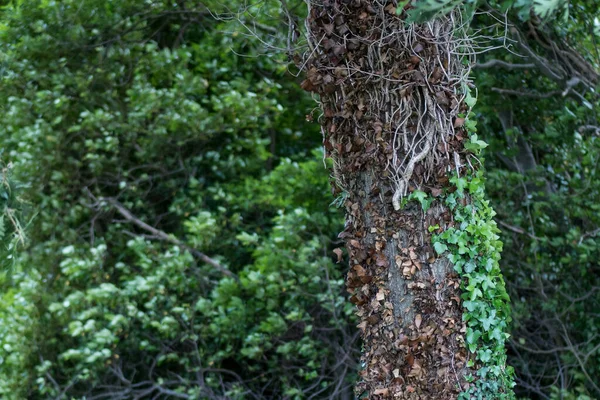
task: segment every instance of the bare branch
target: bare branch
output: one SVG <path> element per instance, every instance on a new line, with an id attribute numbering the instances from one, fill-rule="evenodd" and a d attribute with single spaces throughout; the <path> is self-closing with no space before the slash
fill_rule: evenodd
<path id="1" fill-rule="evenodd" d="M 553 65 L 544 58 L 535 53 L 526 43 L 526 41 L 521 35 L 516 28 L 512 28 L 511 31 L 518 39 L 518 43 L 521 49 L 525 52 L 528 57 L 541 71 L 544 75 L 553 81 L 558 82 L 564 81 L 561 71 L 556 71 L 550 66 Z"/>
<path id="2" fill-rule="evenodd" d="M 496 59 L 492 59 L 484 63 L 479 63 L 475 65 L 475 68 L 484 69 L 496 67 L 500 67 L 511 70 L 514 69 L 526 69 L 535 68 L 536 66 L 534 63 L 518 64 L 509 63 L 505 61 Z"/>
<path id="3" fill-rule="evenodd" d="M 547 98 L 558 95 L 562 95 L 563 91 L 559 90 L 555 90 L 550 92 L 545 93 L 541 93 L 522 91 L 492 87 L 492 91 L 503 94 L 513 95 L 526 97 L 544 99 L 542 98 Z"/>
<path id="4" fill-rule="evenodd" d="M 594 237 L 600 233 L 600 228 L 598 228 L 594 230 L 589 232 L 584 233 L 581 237 L 579 241 L 579 243 L 580 245 L 583 241 L 584 240 L 589 237 Z"/>
<path id="5" fill-rule="evenodd" d="M 217 262 L 217 261 L 196 249 L 189 246 L 172 236 L 164 232 L 149 225 L 135 216 L 124 206 L 114 198 L 100 198 L 99 201 L 104 201 L 113 206 L 117 212 L 123 216 L 127 220 L 144 230 L 151 233 L 155 238 L 175 245 L 187 251 L 205 263 L 210 265 L 225 275 L 238 279 L 232 272 Z"/>
<path id="6" fill-rule="evenodd" d="M 600 135 L 600 126 L 590 125 L 584 125 L 578 128 L 578 132 L 581 133 L 592 131 L 592 134 L 596 135 Z"/>
<path id="7" fill-rule="evenodd" d="M 526 235 L 535 240 L 541 240 L 541 238 L 531 234 L 520 228 L 506 223 L 501 220 L 496 220 L 496 222 L 508 229 L 516 233 Z"/>

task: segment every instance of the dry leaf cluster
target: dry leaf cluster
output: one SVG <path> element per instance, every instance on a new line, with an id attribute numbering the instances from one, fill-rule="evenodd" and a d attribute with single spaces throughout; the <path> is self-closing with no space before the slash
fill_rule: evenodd
<path id="1" fill-rule="evenodd" d="M 467 112 L 462 95 L 469 68 L 461 63 L 466 41 L 456 39 L 460 24 L 455 14 L 421 25 L 405 24 L 392 2 L 355 0 L 324 0 L 312 2 L 307 22 L 313 47 L 305 61 L 307 75 L 302 85 L 304 89 L 319 94 L 323 112 L 321 118 L 326 152 L 334 161 L 334 177 L 337 188 L 346 192 L 346 229 L 339 235 L 346 240 L 350 263 L 347 284 L 357 308 L 364 344 L 361 378 L 356 394 L 371 399 L 455 399 L 468 385 L 464 379 L 469 354 L 464 345 L 465 328 L 460 301 L 460 280 L 447 259 L 437 257 L 431 246 L 431 235 L 426 228 L 438 224 L 443 228 L 452 224 L 451 213 L 437 200 L 426 213 L 414 203 L 400 210 L 400 199 L 416 188 L 438 197 L 448 186 L 448 172 L 462 169 L 466 163 L 463 141 L 466 136 L 460 114 Z M 338 261 L 343 256 L 338 249 Z"/>

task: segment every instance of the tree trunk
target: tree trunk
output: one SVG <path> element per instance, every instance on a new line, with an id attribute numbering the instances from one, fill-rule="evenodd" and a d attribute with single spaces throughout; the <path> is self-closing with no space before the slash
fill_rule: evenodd
<path id="1" fill-rule="evenodd" d="M 420 25 L 403 22 L 404 12 L 397 13 L 395 4 L 370 0 L 320 0 L 311 3 L 307 23 L 312 48 L 306 63 L 307 76 L 302 85 L 305 89 L 319 94 L 323 113 L 321 120 L 326 152 L 332 159 L 337 193 L 345 198 L 346 228 L 340 235 L 346 241 L 350 263 L 347 285 L 357 309 L 363 341 L 362 368 L 355 392 L 359 398 L 380 399 L 456 399 L 475 386 L 467 380 L 483 365 L 473 348 L 467 349 L 466 333 L 470 331 L 468 317 L 463 320 L 461 285 L 469 284 L 469 279 L 458 275 L 453 264 L 434 250 L 433 235 L 456 229 L 453 211 L 444 199 L 456 189 L 450 182 L 449 175 L 452 171 L 461 176 L 475 176 L 472 154 L 463 149 L 469 136 L 463 126 L 468 109 L 463 100 L 469 71 L 459 54 L 468 51 L 468 41 L 457 38 L 462 26 L 457 13 Z M 473 203 L 472 196 L 466 194 L 459 199 L 461 208 Z M 500 386 L 493 390 L 506 394 L 507 389 Z M 474 261 L 483 254 L 472 250 Z M 504 288 L 500 277 L 497 284 Z"/>

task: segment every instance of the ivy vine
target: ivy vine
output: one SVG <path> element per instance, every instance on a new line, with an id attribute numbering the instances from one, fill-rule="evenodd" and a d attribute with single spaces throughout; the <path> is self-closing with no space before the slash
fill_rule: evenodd
<path id="1" fill-rule="evenodd" d="M 500 253 L 502 245 L 498 235 L 499 230 L 493 218 L 495 213 L 485 198 L 483 171 L 471 171 L 462 177 L 455 176 L 450 179 L 455 191 L 444 195 L 442 201 L 452 212 L 455 225 L 432 237 L 433 247 L 439 255 L 445 254 L 461 278 L 461 284 L 463 307 L 463 320 L 467 322 L 466 346 L 476 357 L 468 363 L 470 367 L 478 363 L 477 377 L 467 377 L 473 383 L 467 391 L 462 393 L 459 399 L 513 399 L 513 369 L 506 366 L 505 342 L 509 336 L 506 332 L 510 318 L 509 299 L 499 265 Z"/>
<path id="2" fill-rule="evenodd" d="M 462 303 L 464 308 L 462 319 L 468 323 L 465 338 L 467 348 L 475 356 L 467 365 L 472 368 L 477 364 L 477 377 L 470 376 L 466 379 L 472 383 L 467 391 L 461 393 L 458 400 L 477 399 L 515 399 L 512 389 L 514 385 L 514 372 L 512 367 L 506 365 L 505 343 L 509 336 L 506 332 L 510 321 L 510 301 L 501 272 L 499 264 L 502 243 L 499 239 L 499 230 L 493 218 L 496 214 L 485 197 L 483 170 L 469 171 L 464 177 L 454 176 L 449 180 L 452 184 L 448 191 L 441 196 L 441 200 L 452 212 L 454 225 L 437 234 L 432 234 L 432 243 L 436 252 L 447 257 L 461 278 Z M 418 201 L 425 213 L 435 199 L 421 191 L 416 190 L 403 202 Z M 439 224 L 428 228 L 431 233 L 439 230 Z"/>
<path id="3" fill-rule="evenodd" d="M 429 227 L 432 237 L 432 244 L 438 255 L 446 255 L 461 279 L 461 286 L 463 306 L 463 319 L 468 324 L 464 344 L 475 357 L 469 361 L 468 367 L 478 366 L 476 376 L 468 376 L 467 379 L 471 384 L 468 389 L 460 394 L 459 400 L 476 399 L 486 400 L 495 399 L 516 399 L 512 390 L 514 383 L 514 372 L 512 367 L 506 365 L 505 343 L 509 336 L 506 332 L 510 321 L 510 311 L 509 298 L 499 264 L 502 243 L 499 239 L 499 230 L 493 218 L 496 214 L 485 197 L 485 187 L 482 169 L 469 169 L 464 176 L 459 176 L 455 173 L 450 179 L 451 186 L 440 197 L 435 198 L 420 190 L 416 190 L 403 199 L 402 206 L 411 201 L 418 202 L 425 213 L 434 201 L 440 201 L 448 207 L 452 213 L 454 225 L 437 234 L 433 232 L 439 231 L 439 225 Z M 476 133 L 476 122 L 470 113 L 465 119 L 464 127 L 470 136 L 464 146 L 471 154 L 478 155 L 488 144 L 479 139 Z M 466 90 L 466 102 L 469 108 L 474 106 L 476 99 Z"/>
<path id="4" fill-rule="evenodd" d="M 463 306 L 463 320 L 467 322 L 467 331 L 465 337 L 467 349 L 476 357 L 467 365 L 471 367 L 478 363 L 477 378 L 469 375 L 468 380 L 473 382 L 467 391 L 460 394 L 459 399 L 513 399 L 514 373 L 512 367 L 506 365 L 505 343 L 509 336 L 506 332 L 510 321 L 510 301 L 499 265 L 502 243 L 499 239 L 499 230 L 493 218 L 496 214 L 485 197 L 483 170 L 469 169 L 464 176 L 453 175 L 450 179 L 451 187 L 442 196 L 441 200 L 452 212 L 454 225 L 431 237 L 435 251 L 440 255 L 445 254 L 461 278 L 461 286 Z M 477 137 L 476 122 L 470 113 L 464 123 L 470 139 L 465 143 L 465 149 L 476 155 L 488 145 Z M 472 107 L 476 101 L 467 90 L 468 107 Z"/>

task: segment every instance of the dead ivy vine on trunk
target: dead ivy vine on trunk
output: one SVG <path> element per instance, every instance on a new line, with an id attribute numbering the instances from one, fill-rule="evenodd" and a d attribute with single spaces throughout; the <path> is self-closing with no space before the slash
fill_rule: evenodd
<path id="1" fill-rule="evenodd" d="M 346 241 L 350 263 L 347 286 L 357 307 L 363 341 L 362 368 L 356 388 L 357 397 L 373 399 L 405 399 L 510 398 L 510 372 L 503 366 L 507 303 L 497 264 L 498 246 L 480 245 L 491 252 L 488 258 L 495 260 L 491 281 L 497 291 L 487 291 L 485 295 L 501 297 L 481 300 L 479 315 L 464 313 L 471 287 L 478 290 L 481 285 L 450 262 L 458 260 L 447 255 L 455 250 L 444 234 L 465 229 L 457 210 L 474 210 L 486 202 L 475 195 L 456 196 L 455 192 L 463 193 L 451 176 L 462 177 L 474 175 L 479 164 L 474 154 L 485 144 L 466 128 L 474 130 L 474 122 L 466 118 L 473 100 L 467 90 L 471 59 L 470 43 L 465 33 L 467 25 L 458 11 L 428 22 L 417 24 L 405 22 L 410 5 L 398 10 L 395 2 L 364 0 L 323 0 L 310 2 L 307 26 L 312 47 L 303 63 L 307 73 L 301 87 L 319 95 L 322 109 L 321 123 L 326 154 L 333 159 L 334 190 L 343 194 L 347 228 L 339 235 Z M 490 341 L 483 329 L 493 324 L 477 320 L 482 316 L 501 319 L 495 325 L 502 340 Z M 477 255 L 473 255 L 472 263 L 481 263 Z M 450 197 L 459 205 L 448 204 Z M 489 223 L 488 213 L 481 220 Z M 493 306 L 499 311 L 491 317 Z M 474 223 L 481 221 L 475 212 Z"/>

